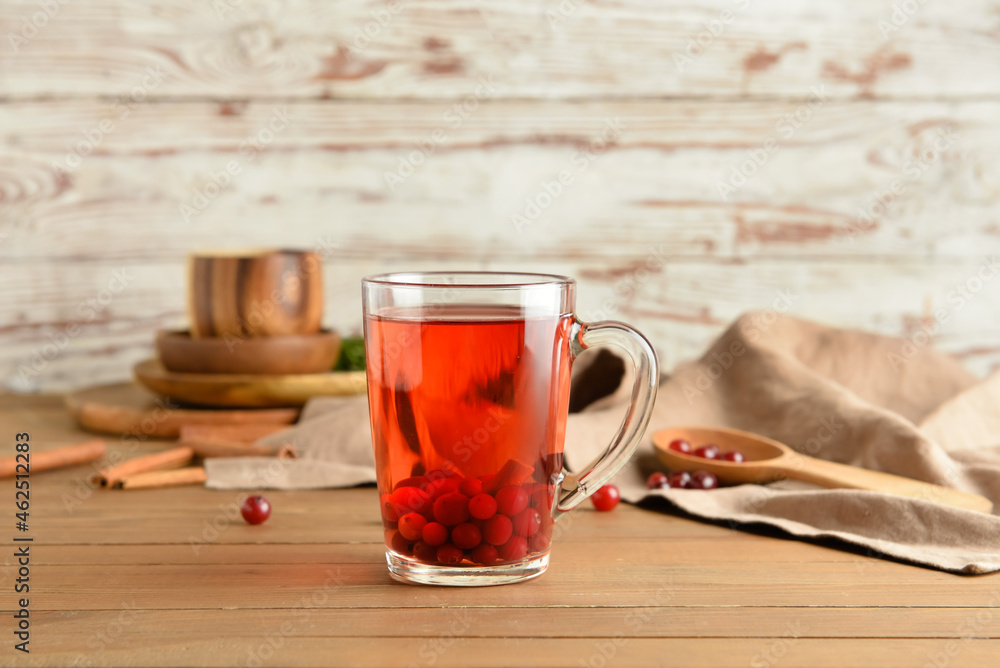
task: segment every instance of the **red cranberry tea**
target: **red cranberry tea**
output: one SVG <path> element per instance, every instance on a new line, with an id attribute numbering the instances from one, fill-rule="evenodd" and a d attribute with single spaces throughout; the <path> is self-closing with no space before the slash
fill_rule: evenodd
<path id="1" fill-rule="evenodd" d="M 572 510 L 608 482 L 633 453 L 648 422 L 656 392 L 658 371 L 654 350 L 641 334 L 621 322 L 581 322 L 574 317 L 575 281 L 556 275 L 488 272 L 407 272 L 366 277 L 362 282 L 370 413 L 389 574 L 400 581 L 436 585 L 477 586 L 515 583 L 543 574 L 548 565 L 553 520 Z M 635 371 L 632 398 L 620 427 L 604 454 L 568 481 L 563 478 L 562 455 L 567 413 L 572 359 L 581 349 L 614 344 L 626 352 Z M 605 494 L 595 496 L 595 507 L 612 508 L 618 499 L 608 485 Z"/>
<path id="2" fill-rule="evenodd" d="M 396 555 L 426 563 L 450 566 L 500 564 L 547 553 L 550 545 L 555 488 L 562 476 L 562 450 L 568 402 L 571 358 L 568 332 L 571 316 L 526 317 L 518 307 L 466 306 L 438 306 L 432 311 L 384 310 L 367 318 L 366 329 L 370 410 L 386 543 Z"/>

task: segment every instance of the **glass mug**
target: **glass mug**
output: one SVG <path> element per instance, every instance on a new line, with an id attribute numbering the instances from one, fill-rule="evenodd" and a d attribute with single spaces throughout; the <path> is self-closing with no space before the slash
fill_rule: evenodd
<path id="1" fill-rule="evenodd" d="M 606 483 L 630 459 L 647 425 L 657 389 L 658 365 L 652 346 L 639 332 L 619 322 L 582 323 L 575 318 L 575 280 L 557 275 L 479 272 L 394 273 L 368 277 L 362 282 L 369 407 L 388 566 L 393 578 L 412 583 L 473 586 L 512 583 L 540 575 L 547 568 L 553 523 Z M 630 356 L 636 372 L 630 406 L 607 452 L 575 475 L 562 468 L 572 362 L 587 347 L 616 344 Z"/>

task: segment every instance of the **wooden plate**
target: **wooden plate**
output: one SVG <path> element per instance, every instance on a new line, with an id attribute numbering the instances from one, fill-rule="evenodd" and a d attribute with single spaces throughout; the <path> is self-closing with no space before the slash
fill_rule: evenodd
<path id="1" fill-rule="evenodd" d="M 290 406 L 301 406 L 310 398 L 317 396 L 341 396 L 363 394 L 366 390 L 366 375 L 365 371 L 335 372 L 294 375 L 243 375 L 178 373 L 167 371 L 156 358 L 139 363 L 134 368 L 134 373 L 138 381 L 158 394 L 167 396 L 177 401 L 206 406 L 239 407 L 244 408 Z"/>
<path id="2" fill-rule="evenodd" d="M 65 399 L 66 406 L 77 423 L 85 430 L 139 438 L 177 438 L 183 425 L 212 425 L 291 424 L 297 420 L 299 413 L 297 408 L 241 409 L 211 409 L 183 408 L 156 395 L 135 383 L 129 382 L 91 387 L 68 394 Z"/>

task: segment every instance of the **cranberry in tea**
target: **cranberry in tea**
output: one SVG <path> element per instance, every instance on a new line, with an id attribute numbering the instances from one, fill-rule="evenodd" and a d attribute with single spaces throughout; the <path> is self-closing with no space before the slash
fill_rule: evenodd
<path id="1" fill-rule="evenodd" d="M 438 306 L 430 318 L 425 308 L 419 314 L 400 308 L 369 315 L 366 326 L 370 411 L 388 547 L 400 556 L 432 564 L 471 566 L 518 561 L 548 553 L 552 529 L 552 508 L 562 473 L 561 445 L 564 438 L 570 376 L 569 316 L 531 316 L 516 307 Z"/>

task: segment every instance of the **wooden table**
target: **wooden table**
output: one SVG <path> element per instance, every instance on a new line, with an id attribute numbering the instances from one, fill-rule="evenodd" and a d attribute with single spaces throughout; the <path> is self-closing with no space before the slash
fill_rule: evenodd
<path id="1" fill-rule="evenodd" d="M 10 508 L 3 571 L 3 665 L 150 665 L 597 666 L 937 666 L 997 666 L 1000 657 L 1000 576 L 961 577 L 770 536 L 750 534 L 629 506 L 604 515 L 585 508 L 567 517 L 554 544 L 550 570 L 539 579 L 514 586 L 474 589 L 405 586 L 388 578 L 374 489 L 266 493 L 275 508 L 269 522 L 254 528 L 233 517 L 240 494 L 193 487 L 145 491 L 90 490 L 85 468 L 31 475 L 30 655 L 14 651 L 10 612 L 15 609 L 14 509 Z M 56 396 L 27 397 L 1 396 L 0 432 L 10 445 L 16 432 L 29 431 L 35 452 L 81 439 Z M 14 482 L 6 479 L 3 497 L 12 507 Z M 142 447 L 151 451 L 165 446 L 150 442 Z"/>

